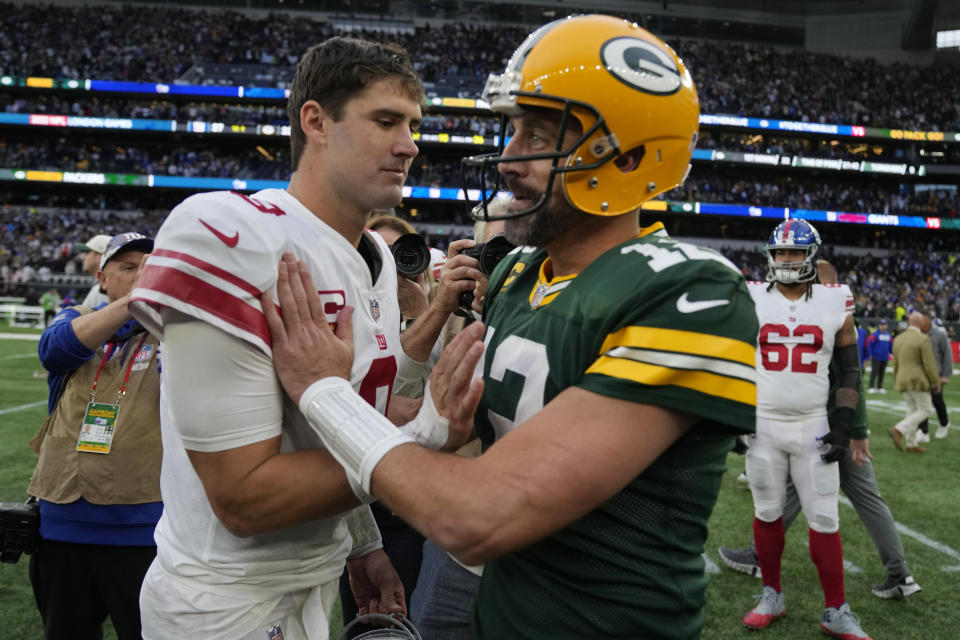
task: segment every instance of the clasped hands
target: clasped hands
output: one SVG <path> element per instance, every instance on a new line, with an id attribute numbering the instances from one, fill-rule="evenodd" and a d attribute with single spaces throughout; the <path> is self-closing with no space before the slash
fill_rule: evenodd
<path id="1" fill-rule="evenodd" d="M 331 328 L 307 267 L 289 254 L 284 254 L 278 266 L 277 296 L 279 307 L 268 290 L 261 295 L 261 305 L 272 339 L 273 363 L 281 384 L 294 402 L 299 404 L 301 395 L 314 381 L 335 375 L 349 381 L 354 356 L 352 316 L 354 309 L 347 305 L 338 314 L 335 325 Z M 449 436 L 444 449 L 453 450 L 466 441 L 473 429 L 473 415 L 482 393 L 482 379 L 473 379 L 473 373 L 483 353 L 482 336 L 484 325 L 476 321 L 459 334 L 444 351 L 430 377 L 431 395 L 438 414 L 449 421 Z"/>

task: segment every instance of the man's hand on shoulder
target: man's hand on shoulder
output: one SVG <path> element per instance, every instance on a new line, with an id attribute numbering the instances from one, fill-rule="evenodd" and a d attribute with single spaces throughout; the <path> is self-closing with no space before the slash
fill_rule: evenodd
<path id="1" fill-rule="evenodd" d="M 271 333 L 273 361 L 279 380 L 293 401 L 298 404 L 303 393 L 312 383 L 323 378 L 335 376 L 349 380 L 353 360 L 352 307 L 348 306 L 342 309 L 337 318 L 335 333 L 330 328 L 308 269 L 304 263 L 296 261 L 292 254 L 284 253 L 278 267 L 277 294 L 280 306 L 279 313 L 269 290 L 261 294 L 261 303 L 266 321 Z"/>

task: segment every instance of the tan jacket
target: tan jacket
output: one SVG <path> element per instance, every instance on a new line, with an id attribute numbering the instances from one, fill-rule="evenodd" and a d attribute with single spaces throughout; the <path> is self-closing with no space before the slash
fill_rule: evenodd
<path id="1" fill-rule="evenodd" d="M 916 327 L 910 326 L 907 330 L 897 336 L 894 341 L 892 349 L 894 357 L 894 388 L 898 391 L 927 391 L 939 387 L 940 383 L 939 373 L 930 340 L 925 334 Z"/>
<path id="2" fill-rule="evenodd" d="M 114 403 L 131 359 L 140 354 L 127 382 L 126 395 L 120 402 L 116 429 L 110 452 L 105 454 L 76 451 L 81 426 L 90 396 L 91 387 L 105 354 L 104 347 L 98 348 L 92 358 L 72 373 L 65 384 L 59 401 L 30 445 L 40 455 L 28 488 L 30 494 L 53 503 L 64 504 L 73 502 L 82 497 L 89 502 L 102 505 L 135 504 L 160 501 L 159 477 L 162 455 L 159 409 L 158 339 L 143 332 L 116 346 L 118 351 L 105 365 L 97 383 L 96 402 Z M 143 346 L 138 351 L 137 346 L 145 335 Z"/>

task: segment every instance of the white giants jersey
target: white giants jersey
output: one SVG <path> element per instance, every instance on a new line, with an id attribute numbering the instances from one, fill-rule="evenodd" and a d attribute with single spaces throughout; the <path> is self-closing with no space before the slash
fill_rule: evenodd
<path id="1" fill-rule="evenodd" d="M 769 283 L 749 282 L 748 289 L 754 300 L 760 326 L 756 354 L 757 386 L 757 416 L 776 420 L 825 417 L 829 386 L 829 366 L 832 358 L 836 335 L 854 309 L 852 293 L 847 285 L 830 285 L 814 284 L 809 298 L 802 296 L 796 300 L 787 299 L 774 284 L 771 289 Z"/>
<path id="2" fill-rule="evenodd" d="M 376 281 L 359 250 L 284 190 L 270 189 L 248 196 L 233 192 L 203 193 L 188 198 L 171 212 L 156 236 L 154 248 L 131 295 L 131 312 L 153 333 L 162 338 L 169 309 L 218 328 L 271 356 L 271 338 L 260 304 L 261 292 L 271 291 L 275 301 L 280 256 L 287 251 L 307 265 L 322 300 L 327 319 L 332 325 L 343 306 L 352 305 L 355 356 L 351 373 L 352 387 L 369 403 L 385 414 L 396 372 L 399 349 L 400 314 L 397 301 L 397 277 L 391 253 L 379 235 L 366 232 L 364 242 L 383 263 Z M 313 585 L 331 577 L 318 575 L 332 570 L 338 575 L 350 546 L 349 533 L 339 517 L 322 519 L 247 538 L 233 537 L 215 516 L 186 454 L 173 411 L 184 413 L 175 396 L 161 393 L 161 416 L 164 450 L 161 484 L 165 510 L 156 532 L 159 562 L 181 578 L 192 577 L 210 586 L 240 583 L 278 594 Z M 321 440 L 286 394 L 265 395 L 265 402 L 282 404 L 281 452 L 323 447 Z M 217 403 L 216 390 L 224 381 L 210 381 L 210 402 Z M 229 449 L 239 445 L 229 442 L 211 450 Z"/>

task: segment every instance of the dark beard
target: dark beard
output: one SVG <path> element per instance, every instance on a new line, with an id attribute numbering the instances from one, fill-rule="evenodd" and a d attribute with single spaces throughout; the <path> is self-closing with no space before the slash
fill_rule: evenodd
<path id="1" fill-rule="evenodd" d="M 562 196 L 555 193 L 545 205 L 537 211 L 529 215 L 518 218 L 508 219 L 505 222 L 504 236 L 513 244 L 519 246 L 525 246 L 546 247 L 561 234 L 582 223 L 588 214 L 571 207 Z"/>

